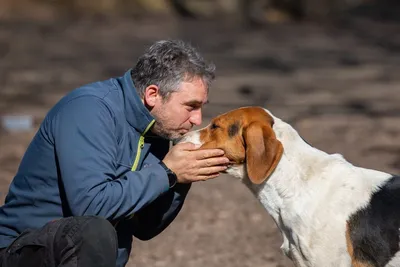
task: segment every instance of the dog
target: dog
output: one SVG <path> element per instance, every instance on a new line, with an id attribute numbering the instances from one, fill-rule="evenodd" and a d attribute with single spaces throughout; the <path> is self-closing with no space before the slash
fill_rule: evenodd
<path id="1" fill-rule="evenodd" d="M 329 154 L 309 145 L 291 125 L 276 117 L 269 111 L 261 107 L 248 106 L 236 109 L 213 118 L 208 126 L 196 131 L 192 131 L 183 136 L 179 142 L 190 142 L 201 146 L 200 148 L 219 148 L 224 150 L 231 163 L 226 171 L 229 175 L 239 178 L 252 192 L 272 217 L 279 228 L 283 238 L 282 250 L 293 262 L 295 266 L 332 267 L 345 267 L 400 266 L 399 239 L 400 217 L 400 181 L 399 177 L 380 171 L 358 167 L 351 164 L 340 154 Z"/>

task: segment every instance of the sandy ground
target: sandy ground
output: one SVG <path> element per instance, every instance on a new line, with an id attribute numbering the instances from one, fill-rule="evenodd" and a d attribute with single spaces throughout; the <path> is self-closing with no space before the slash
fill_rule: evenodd
<path id="1" fill-rule="evenodd" d="M 204 124 L 213 116 L 231 109 L 246 105 L 260 105 L 269 109 L 276 115 L 291 123 L 309 143 L 330 153 L 340 153 L 356 165 L 397 173 L 400 168 L 400 109 L 398 103 L 400 99 L 400 50 L 399 25 L 394 22 L 377 22 L 359 19 L 335 27 L 308 24 L 269 26 L 261 30 L 251 30 L 220 21 L 197 23 L 158 18 L 158 20 L 135 21 L 123 20 L 83 20 L 53 23 L 13 22 L 0 22 L 0 114 L 32 114 L 35 119 L 35 129 L 19 133 L 0 132 L 0 196 L 2 201 L 25 150 L 48 109 L 66 92 L 84 83 L 119 75 L 132 66 L 145 46 L 160 38 L 182 38 L 197 45 L 207 58 L 215 62 L 218 70 L 218 77 L 210 93 L 210 103 L 204 111 Z M 280 252 L 281 237 L 271 218 L 245 187 L 233 178 L 224 176 L 212 181 L 195 184 L 181 213 L 171 226 L 155 239 L 145 242 L 134 240 L 134 249 L 129 266 L 208 267 L 220 266 L 245 267 L 293 266 Z"/>

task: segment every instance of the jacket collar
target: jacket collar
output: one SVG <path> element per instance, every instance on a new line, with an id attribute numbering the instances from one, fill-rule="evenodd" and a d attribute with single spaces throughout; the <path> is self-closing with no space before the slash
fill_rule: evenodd
<path id="1" fill-rule="evenodd" d="M 139 132 L 143 134 L 148 126 L 154 121 L 154 117 L 150 113 L 143 103 L 135 88 L 131 77 L 131 73 L 132 69 L 130 69 L 121 77 L 117 78 L 118 81 L 122 89 L 124 105 L 124 110 L 125 116 L 129 124 L 133 127 Z"/>

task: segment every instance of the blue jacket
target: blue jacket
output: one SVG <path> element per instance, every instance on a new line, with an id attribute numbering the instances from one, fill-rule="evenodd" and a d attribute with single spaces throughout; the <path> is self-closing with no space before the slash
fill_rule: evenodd
<path id="1" fill-rule="evenodd" d="M 158 163 L 165 156 L 169 149 L 169 141 L 148 135 L 147 131 L 155 120 L 142 103 L 132 82 L 129 69 L 124 76 L 90 84 L 74 90 L 64 97 L 49 111 L 23 157 L 18 170 L 11 184 L 4 204 L 0 209 L 0 247 L 6 247 L 26 228 L 40 228 L 49 221 L 68 216 L 93 215 L 102 216 L 114 224 L 117 230 L 119 246 L 117 266 L 125 266 L 131 250 L 132 235 L 142 240 L 147 240 L 157 235 L 167 227 L 179 212 L 191 185 L 178 184 L 170 190 L 166 172 Z"/>

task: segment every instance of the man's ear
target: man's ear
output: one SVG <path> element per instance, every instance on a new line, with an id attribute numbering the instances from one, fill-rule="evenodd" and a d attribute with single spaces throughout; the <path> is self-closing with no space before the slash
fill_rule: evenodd
<path id="1" fill-rule="evenodd" d="M 143 101 L 145 105 L 151 109 L 154 107 L 161 96 L 159 93 L 159 87 L 155 85 L 149 85 L 145 90 L 144 92 Z"/>
<path id="2" fill-rule="evenodd" d="M 246 165 L 248 177 L 253 184 L 260 184 L 268 178 L 270 174 L 274 171 L 283 153 L 283 147 L 280 141 L 276 139 L 275 134 L 271 126 L 260 122 L 253 122 L 244 129 L 243 133 L 246 149 Z"/>

